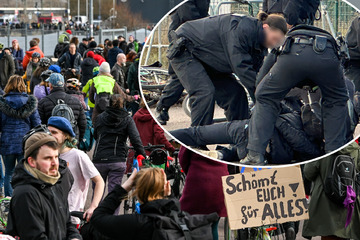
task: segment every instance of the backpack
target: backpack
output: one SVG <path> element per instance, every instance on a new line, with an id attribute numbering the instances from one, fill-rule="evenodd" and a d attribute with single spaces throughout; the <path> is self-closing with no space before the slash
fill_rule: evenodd
<path id="1" fill-rule="evenodd" d="M 303 128 L 306 134 L 312 139 L 323 139 L 323 130 L 322 121 L 321 106 L 319 102 L 313 102 L 315 103 L 306 104 L 301 107 L 301 119 L 303 124 Z"/>
<path id="2" fill-rule="evenodd" d="M 58 116 L 63 117 L 69 120 L 73 129 L 75 129 L 75 128 L 77 124 L 72 108 L 71 108 L 66 104 L 66 100 L 69 99 L 69 95 L 68 97 L 67 94 L 64 100 L 60 99 L 56 100 L 58 101 L 56 103 L 55 100 L 50 97 L 49 98 L 55 105 L 55 106 L 52 111 L 52 116 Z"/>
<path id="3" fill-rule="evenodd" d="M 217 213 L 214 213 L 206 215 L 191 215 L 185 212 L 181 212 L 171 211 L 170 215 L 166 216 L 155 214 L 141 214 L 149 217 L 153 219 L 154 223 L 154 230 L 153 234 L 151 238 L 153 240 L 204 240 L 213 239 L 212 230 L 211 226 L 214 222 L 218 221 L 219 217 Z"/>
<path id="4" fill-rule="evenodd" d="M 343 206 L 343 203 L 347 195 L 347 186 L 351 186 L 357 192 L 356 181 L 357 176 L 356 173 L 356 167 L 354 159 L 352 157 L 345 155 L 337 155 L 333 161 L 328 170 L 328 175 L 324 182 L 322 178 L 325 193 L 327 197 L 335 203 Z"/>
<path id="5" fill-rule="evenodd" d="M 95 106 L 97 109 L 99 113 L 104 112 L 106 109 L 110 104 L 110 98 L 111 94 L 106 92 L 102 92 L 102 93 L 97 94 L 95 100 Z"/>
<path id="6" fill-rule="evenodd" d="M 94 143 L 94 130 L 91 119 L 88 115 L 86 118 L 87 122 L 86 130 L 85 131 L 84 137 L 81 141 L 80 139 L 79 148 L 81 150 L 86 151 L 86 152 L 91 150 Z"/>

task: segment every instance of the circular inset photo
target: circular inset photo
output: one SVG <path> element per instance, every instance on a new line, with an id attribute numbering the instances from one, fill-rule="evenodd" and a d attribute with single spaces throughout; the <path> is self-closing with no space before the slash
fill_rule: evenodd
<path id="1" fill-rule="evenodd" d="M 167 132 L 180 142 L 201 154 L 236 165 L 273 166 L 304 163 L 335 151 L 359 135 L 360 92 L 360 22 L 359 13 L 360 5 L 358 1 L 305 1 L 301 3 L 292 0 L 287 4 L 281 4 L 282 1 L 212 1 L 185 1 L 163 18 L 156 26 L 146 42 L 140 62 L 140 83 L 142 94 L 152 114 Z"/>

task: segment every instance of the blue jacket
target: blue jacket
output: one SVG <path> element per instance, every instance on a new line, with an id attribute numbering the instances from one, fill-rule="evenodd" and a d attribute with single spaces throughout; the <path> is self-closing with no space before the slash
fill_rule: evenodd
<path id="1" fill-rule="evenodd" d="M 108 51 L 107 59 L 111 69 L 112 69 L 112 68 L 115 64 L 117 61 L 117 55 L 121 53 L 123 53 L 123 52 L 120 48 L 116 47 L 113 48 Z"/>
<path id="2" fill-rule="evenodd" d="M 29 96 L 25 93 L 11 92 L 4 96 L 0 96 L 0 129 L 1 133 L 0 144 L 0 151 L 1 155 L 19 154 L 23 154 L 22 145 L 22 139 L 25 134 L 32 128 L 40 124 L 41 122 L 40 117 L 37 110 L 37 99 L 33 96 Z"/>

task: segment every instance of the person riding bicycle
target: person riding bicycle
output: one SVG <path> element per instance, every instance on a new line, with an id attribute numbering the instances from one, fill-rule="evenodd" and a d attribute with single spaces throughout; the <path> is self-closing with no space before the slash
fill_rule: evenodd
<path id="1" fill-rule="evenodd" d="M 281 44 L 287 31 L 286 21 L 282 16 L 260 13 L 257 19 L 251 17 L 227 14 L 187 22 L 182 25 L 172 34 L 173 40 L 167 54 L 173 69 L 190 96 L 192 126 L 212 124 L 213 120 L 215 102 L 224 109 L 227 120 L 239 120 L 249 118 L 248 98 L 244 88 L 234 77 L 233 72 L 240 78 L 240 82 L 245 86 L 250 96 L 254 101 L 256 75 L 262 64 L 263 59 L 267 52 L 267 48 L 272 48 Z"/>
<path id="2" fill-rule="evenodd" d="M 71 70 L 74 74 L 79 75 L 80 73 L 81 68 L 80 67 L 82 62 L 82 58 L 80 53 L 76 51 L 76 46 L 74 43 L 70 43 L 69 46 L 69 51 L 64 53 L 58 60 L 56 64 L 63 68 L 64 69 L 71 69 Z"/>
<path id="3" fill-rule="evenodd" d="M 146 157 L 146 154 L 140 138 L 139 133 L 133 120 L 126 110 L 124 108 L 124 99 L 122 95 L 115 94 L 110 97 L 110 104 L 103 113 L 98 116 L 94 127 L 94 137 L 96 141 L 95 149 L 92 160 L 99 171 L 105 182 L 108 177 L 108 192 L 112 192 L 116 185 L 121 183 L 124 174 L 126 169 L 126 158 L 128 153 L 127 140 L 129 138 L 131 143 L 134 147 L 137 156 L 140 155 Z"/>
<path id="4" fill-rule="evenodd" d="M 171 187 L 169 182 L 163 169 L 155 168 L 149 168 L 138 171 L 136 169 L 123 185 L 117 185 L 114 190 L 107 196 L 95 211 L 93 216 L 91 222 L 95 229 L 104 235 L 118 240 L 120 235 L 122 239 L 133 240 L 164 239 L 159 236 L 159 230 L 154 223 L 160 218 L 165 217 L 166 225 L 173 230 L 171 234 L 178 233 L 179 226 L 172 221 L 168 223 L 170 217 L 176 215 L 180 216 L 184 215 L 188 217 L 189 221 L 193 228 L 201 224 L 205 227 L 198 234 L 198 240 L 212 239 L 211 229 L 210 225 L 218 220 L 218 215 L 215 213 L 208 215 L 198 215 L 193 217 L 181 211 L 178 199 L 168 198 L 171 193 Z M 135 187 L 134 195 L 138 200 L 140 204 L 140 214 L 113 215 L 115 210 L 133 187 Z M 189 227 L 183 225 L 185 233 L 191 234 L 191 232 L 186 230 Z M 179 239 L 172 236 L 172 239 Z"/>
<path id="5" fill-rule="evenodd" d="M 55 138 L 49 134 L 44 132 L 36 132 L 29 136 L 25 142 L 24 147 L 24 159 L 20 161 L 15 170 L 12 180 L 12 185 L 14 189 L 13 195 L 11 200 L 6 231 L 6 234 L 23 239 L 61 239 L 78 240 L 82 239 L 79 233 L 71 223 L 69 209 L 67 199 L 72 184 L 74 180 L 69 170 L 65 161 L 58 158 L 58 145 Z"/>
<path id="6" fill-rule="evenodd" d="M 74 178 L 74 183 L 69 193 L 68 200 L 70 212 L 75 211 L 84 211 L 84 218 L 89 222 L 95 209 L 101 201 L 104 191 L 105 185 L 101 176 L 87 154 L 80 150 L 76 149 L 77 141 L 75 138 L 75 134 L 70 123 L 66 118 L 54 116 L 49 118 L 48 123 L 48 128 L 53 137 L 55 138 L 60 146 L 59 157 L 67 162 L 69 168 Z M 85 206 L 89 187 L 90 179 L 95 186 L 92 200 L 89 208 L 85 211 Z M 72 224 L 80 224 L 79 219 L 72 218 Z"/>
<path id="7" fill-rule="evenodd" d="M 51 64 L 51 60 L 49 58 L 45 57 L 40 59 L 38 66 L 32 74 L 30 82 L 30 93 L 33 94 L 34 89 L 36 85 L 40 84 L 42 80 L 41 77 L 42 72 L 47 71 Z"/>

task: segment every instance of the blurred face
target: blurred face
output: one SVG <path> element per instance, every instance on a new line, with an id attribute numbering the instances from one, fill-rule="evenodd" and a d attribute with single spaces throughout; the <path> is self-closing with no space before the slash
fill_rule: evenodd
<path id="1" fill-rule="evenodd" d="M 84 41 L 82 42 L 86 45 L 88 45 L 89 42 L 88 41 Z"/>
<path id="2" fill-rule="evenodd" d="M 132 36 L 129 37 L 129 42 L 133 42 L 134 41 L 134 37 Z"/>
<path id="3" fill-rule="evenodd" d="M 265 37 L 265 41 L 264 46 L 268 48 L 272 48 L 277 47 L 283 44 L 285 37 L 284 33 L 280 30 L 271 28 L 268 24 L 264 24 L 263 26 L 266 38 Z"/>
<path id="4" fill-rule="evenodd" d="M 59 167 L 58 150 L 53 149 L 48 146 L 45 145 L 41 147 L 40 148 L 37 156 L 35 160 L 31 157 L 28 158 L 28 162 L 30 166 L 39 170 L 45 174 L 51 176 L 57 176 Z"/>
<path id="5" fill-rule="evenodd" d="M 34 63 L 38 63 L 39 62 L 39 58 L 35 57 L 36 58 L 32 58 L 32 60 Z"/>
<path id="6" fill-rule="evenodd" d="M 10 50 L 6 49 L 5 52 L 7 55 L 11 55 L 11 54 Z"/>
<path id="7" fill-rule="evenodd" d="M 125 41 L 125 38 L 121 37 L 117 39 L 121 42 Z"/>
<path id="8" fill-rule="evenodd" d="M 19 44 L 17 43 L 19 42 L 16 41 L 12 42 L 12 47 L 16 49 L 17 49 Z"/>
<path id="9" fill-rule="evenodd" d="M 69 50 L 70 54 L 74 55 L 76 52 L 76 46 L 73 44 L 72 43 L 69 47 Z"/>
<path id="10" fill-rule="evenodd" d="M 48 128 L 51 134 L 57 141 L 60 146 L 62 146 L 64 144 L 66 137 L 64 133 L 60 130 L 54 127 L 50 126 L 48 126 Z"/>

